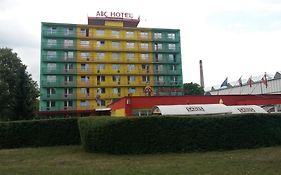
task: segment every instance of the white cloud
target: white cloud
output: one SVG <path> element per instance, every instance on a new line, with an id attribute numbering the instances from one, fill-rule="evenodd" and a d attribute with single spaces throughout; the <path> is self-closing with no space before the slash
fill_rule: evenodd
<path id="1" fill-rule="evenodd" d="M 141 15 L 141 20 L 140 27 L 163 28 L 177 28 L 181 30 L 181 42 L 184 82 L 194 82 L 199 83 L 199 60 L 202 59 L 204 65 L 205 85 L 208 86 L 219 84 L 228 76 L 230 81 L 235 81 L 242 75 L 245 77 L 266 72 L 274 74 L 279 68 L 281 54 L 279 49 L 281 38 L 281 24 L 279 23 L 281 7 L 281 2 L 272 0 L 215 0 L 211 1 L 207 0 L 187 1 L 176 0 L 172 1 L 153 1 L 145 0 L 139 1 L 123 0 L 119 1 L 109 0 L 102 1 L 84 0 L 77 1 L 67 0 L 44 0 L 40 1 L 32 0 L 0 0 L 0 21 L 1 25 L 0 32 L 0 46 L 7 46 L 13 48 L 17 51 L 30 72 L 38 82 L 39 76 L 41 22 L 80 23 L 87 23 L 87 15 L 94 16 L 97 10 L 120 11 L 131 12 L 136 15 Z M 226 15 L 231 13 L 231 17 Z"/>

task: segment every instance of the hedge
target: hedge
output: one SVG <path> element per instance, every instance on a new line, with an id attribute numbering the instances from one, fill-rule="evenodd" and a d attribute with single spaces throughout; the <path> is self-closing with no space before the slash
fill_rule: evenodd
<path id="1" fill-rule="evenodd" d="M 59 145 L 63 145 L 80 144 L 80 136 L 77 122 L 77 118 L 72 118 L 68 119 L 52 119 L 38 120 L 22 121 L 4 122 L 0 122 L 0 148 L 10 148 L 27 147 L 50 146 Z"/>
<path id="2" fill-rule="evenodd" d="M 159 153 L 157 152 L 183 152 L 198 151 L 221 150 L 262 147 L 267 146 L 281 145 L 281 115 L 259 114 L 246 114 L 242 115 L 228 115 L 222 116 L 196 117 L 158 117 L 128 118 L 96 117 L 80 118 L 78 122 L 82 144 L 86 151 L 91 152 L 98 152 L 120 154 Z"/>

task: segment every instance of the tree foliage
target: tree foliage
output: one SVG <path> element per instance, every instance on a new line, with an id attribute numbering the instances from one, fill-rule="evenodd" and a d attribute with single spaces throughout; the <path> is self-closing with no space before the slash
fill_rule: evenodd
<path id="1" fill-rule="evenodd" d="M 6 48 L 0 48 L 0 108 L 0 120 L 17 120 L 30 119 L 34 117 L 34 113 L 36 108 L 36 101 L 39 94 L 37 82 L 33 81 L 31 75 L 26 70 L 27 66 L 22 63 L 20 58 L 17 55 L 17 53 L 12 52 L 12 49 Z"/>
<path id="2" fill-rule="evenodd" d="M 185 83 L 183 87 L 184 89 L 184 95 L 204 95 L 204 90 L 199 84 L 195 83 L 191 83 L 193 82 L 189 83 Z"/>

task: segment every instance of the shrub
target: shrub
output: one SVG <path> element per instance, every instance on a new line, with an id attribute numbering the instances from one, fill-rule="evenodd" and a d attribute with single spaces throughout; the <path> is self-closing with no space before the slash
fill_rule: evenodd
<path id="1" fill-rule="evenodd" d="M 80 138 L 78 126 L 76 117 L 70 119 L 54 119 L 36 120 L 22 121 L 4 122 L 0 122 L 0 148 L 10 148 L 27 147 L 50 146 L 57 145 L 61 145 L 80 144 Z"/>
<path id="2" fill-rule="evenodd" d="M 78 121 L 82 143 L 86 151 L 93 152 L 103 152 L 119 154 L 134 153 L 132 154 L 145 153 L 168 152 L 184 152 L 197 151 L 220 150 L 258 147 L 280 145 L 281 143 L 281 115 L 257 114 L 245 114 L 243 115 L 233 115 L 201 117 L 196 116 L 192 117 L 163 117 L 123 118 L 102 117 L 88 118 L 82 118 Z"/>

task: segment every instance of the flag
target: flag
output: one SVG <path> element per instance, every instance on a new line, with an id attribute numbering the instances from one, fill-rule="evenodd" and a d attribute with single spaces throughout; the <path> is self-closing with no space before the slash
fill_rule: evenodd
<path id="1" fill-rule="evenodd" d="M 251 85 L 255 82 L 252 80 L 252 76 L 248 79 L 247 84 L 250 85 L 251 88 L 253 86 Z"/>
<path id="2" fill-rule="evenodd" d="M 228 76 L 221 85 L 220 87 L 227 86 L 228 86 Z"/>
<path id="3" fill-rule="evenodd" d="M 239 86 L 242 87 L 242 78 L 241 80 L 242 76 L 241 76 L 238 81 Z"/>
<path id="4" fill-rule="evenodd" d="M 262 83 L 266 86 L 266 89 L 268 87 L 267 76 L 265 72 L 265 75 L 262 77 L 261 82 Z"/>

